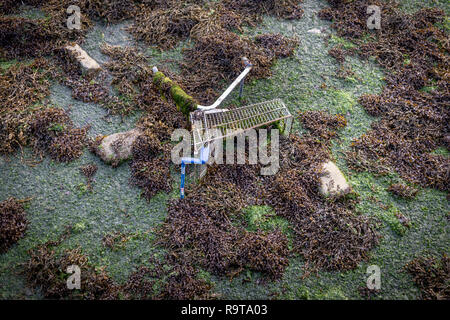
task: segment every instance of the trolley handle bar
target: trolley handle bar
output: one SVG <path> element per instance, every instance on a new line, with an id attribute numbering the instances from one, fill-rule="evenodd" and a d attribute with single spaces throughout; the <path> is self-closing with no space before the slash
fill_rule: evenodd
<path id="1" fill-rule="evenodd" d="M 217 100 L 213 105 L 207 106 L 203 106 L 199 105 L 196 107 L 200 110 L 204 111 L 214 109 L 218 107 L 223 101 L 234 89 L 238 84 L 242 83 L 244 79 L 251 70 L 253 66 L 250 62 L 246 57 L 243 57 L 242 60 L 246 68 L 244 70 L 227 89 Z"/>

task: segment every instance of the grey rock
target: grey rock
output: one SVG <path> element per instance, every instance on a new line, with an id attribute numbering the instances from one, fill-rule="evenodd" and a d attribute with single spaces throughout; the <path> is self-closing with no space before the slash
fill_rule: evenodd
<path id="1" fill-rule="evenodd" d="M 115 166 L 119 164 L 124 161 L 129 160 L 132 156 L 132 146 L 137 137 L 141 136 L 141 131 L 137 129 L 133 129 L 126 132 L 122 132 L 106 136 L 102 139 L 100 144 L 96 147 L 96 152 L 105 163 L 111 164 Z"/>
<path id="2" fill-rule="evenodd" d="M 332 195 L 332 196 L 345 194 L 351 190 L 351 188 L 343 174 L 333 161 L 327 161 L 322 166 L 322 170 L 320 180 L 320 191 L 323 195 L 327 196 Z"/>
<path id="3" fill-rule="evenodd" d="M 72 46 L 66 46 L 66 48 L 80 64 L 81 68 L 82 67 L 83 71 L 87 72 L 99 70 L 101 68 L 99 64 L 87 54 L 87 52 L 82 49 L 78 44 L 76 44 Z"/>

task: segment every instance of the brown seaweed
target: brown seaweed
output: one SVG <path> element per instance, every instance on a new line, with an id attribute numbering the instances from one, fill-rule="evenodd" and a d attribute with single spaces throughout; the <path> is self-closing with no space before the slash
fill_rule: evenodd
<path id="1" fill-rule="evenodd" d="M 28 226 L 28 222 L 25 211 L 23 205 L 23 201 L 20 201 L 14 198 L 8 198 L 0 203 L 0 253 L 6 253 L 10 247 L 23 237 L 25 233 Z"/>

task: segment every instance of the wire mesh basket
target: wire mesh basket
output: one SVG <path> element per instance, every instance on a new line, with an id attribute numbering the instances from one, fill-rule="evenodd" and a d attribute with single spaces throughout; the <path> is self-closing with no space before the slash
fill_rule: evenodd
<path id="1" fill-rule="evenodd" d="M 278 122 L 280 127 L 283 132 L 289 132 L 292 124 L 292 115 L 281 99 L 276 99 L 246 106 L 239 108 L 217 112 L 203 112 L 202 115 L 198 114 L 191 114 L 191 120 L 194 145 L 194 152 L 197 153 L 205 144 L 210 143 L 216 140 L 238 135 L 252 129 L 258 128 Z"/>

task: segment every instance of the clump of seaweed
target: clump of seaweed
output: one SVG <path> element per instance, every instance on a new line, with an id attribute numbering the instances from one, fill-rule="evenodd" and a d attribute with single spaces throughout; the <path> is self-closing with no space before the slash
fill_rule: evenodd
<path id="1" fill-rule="evenodd" d="M 363 299 L 371 300 L 374 298 L 378 296 L 381 290 L 367 288 L 367 286 L 363 286 L 358 288 L 358 291 L 361 297 L 365 298 Z"/>
<path id="2" fill-rule="evenodd" d="M 167 254 L 164 263 L 154 258 L 150 259 L 153 266 L 149 267 L 143 266 L 133 273 L 123 287 L 123 292 L 128 299 L 160 299 L 175 300 L 198 299 L 208 299 L 213 297 L 209 292 L 212 287 L 210 283 L 199 277 L 198 271 L 193 260 L 188 254 L 179 253 Z"/>
<path id="3" fill-rule="evenodd" d="M 90 164 L 88 164 L 80 168 L 81 173 L 88 179 L 88 181 L 92 182 L 92 180 L 98 169 L 98 167 L 96 164 L 92 163 Z"/>
<path id="4" fill-rule="evenodd" d="M 165 6 L 153 7 L 146 4 L 142 4 L 139 9 L 135 18 L 135 22 L 129 29 L 132 34 L 138 39 L 152 45 L 156 45 L 163 50 L 171 49 L 181 41 L 186 40 L 190 35 L 191 31 L 194 27 L 208 16 L 208 12 L 200 6 L 196 4 L 187 4 L 177 1 L 168 1 Z"/>
<path id="5" fill-rule="evenodd" d="M 45 244 L 29 251 L 30 259 L 25 265 L 24 273 L 30 286 L 40 288 L 45 298 L 56 299 L 62 299 L 69 298 L 73 299 L 100 300 L 118 299 L 116 286 L 104 270 L 97 271 L 89 264 L 88 259 L 79 248 L 70 250 L 65 250 L 61 257 L 57 257 L 56 253 L 51 247 Z M 80 290 L 72 290 L 68 289 L 67 282 L 68 273 L 67 268 L 72 265 L 76 265 L 80 267 L 82 276 L 82 285 Z"/>
<path id="6" fill-rule="evenodd" d="M 89 189 L 92 189 L 92 184 L 94 181 L 94 177 L 98 169 L 98 167 L 95 163 L 91 163 L 84 166 L 80 167 L 80 172 L 86 177 Z"/>
<path id="7" fill-rule="evenodd" d="M 312 135 L 319 137 L 327 141 L 335 137 L 337 134 L 336 130 L 343 128 L 347 125 L 347 121 L 343 115 L 329 115 L 328 113 L 321 111 L 308 111 L 300 114 L 301 122 L 304 128 L 309 130 Z"/>
<path id="8" fill-rule="evenodd" d="M 142 3 L 137 11 L 135 23 L 128 29 L 138 40 L 142 40 L 152 45 L 156 45 L 163 50 L 171 49 L 181 41 L 186 40 L 190 37 L 197 39 L 199 34 L 207 34 L 214 35 L 215 31 L 222 29 L 230 31 L 235 30 L 242 31 L 241 26 L 245 23 L 251 25 L 261 21 L 262 15 L 269 14 L 288 19 L 300 19 L 303 13 L 298 4 L 291 0 L 275 1 L 271 0 L 259 1 L 237 1 L 233 0 L 215 3 L 206 3 L 202 1 L 186 1 L 182 2 L 172 1 L 157 1 Z"/>
<path id="9" fill-rule="evenodd" d="M 287 0 L 224 0 L 224 5 L 228 10 L 232 10 L 239 13 L 243 16 L 253 18 L 249 22 L 260 22 L 263 15 L 268 14 L 287 19 L 300 19 L 303 15 L 303 11 L 300 6 L 299 1 Z"/>
<path id="10" fill-rule="evenodd" d="M 80 248 L 70 249 L 66 249 L 59 253 L 55 250 L 71 233 L 71 227 L 67 227 L 63 234 L 56 240 L 50 240 L 29 250 L 30 259 L 23 266 L 23 273 L 26 277 L 27 283 L 32 287 L 40 289 L 45 298 L 56 299 L 66 299 L 107 300 L 118 299 L 119 288 L 107 274 L 104 269 L 95 269 L 89 262 L 87 256 L 83 254 Z M 68 288 L 67 283 L 69 275 L 68 266 L 76 265 L 80 268 L 82 280 L 80 289 L 72 290 Z"/>
<path id="11" fill-rule="evenodd" d="M 37 59 L 30 64 L 18 64 L 7 69 L 0 77 L 0 85 L 5 89 L 0 92 L 0 102 L 3 107 L 0 111 L 0 136 L 2 140 L 0 147 L 0 153 L 12 153 L 19 147 L 31 145 L 37 150 L 47 153 L 55 160 L 67 162 L 79 157 L 83 151 L 87 128 L 76 129 L 64 109 L 39 106 L 40 101 L 49 95 L 49 88 L 50 84 L 48 78 L 53 70 L 44 59 Z"/>
<path id="12" fill-rule="evenodd" d="M 271 67 L 277 56 L 284 56 L 292 53 L 296 45 L 296 40 L 287 39 L 279 35 L 272 35 L 260 36 L 253 40 L 238 35 L 225 29 L 219 28 L 213 35 L 209 34 L 201 34 L 196 37 L 196 41 L 193 48 L 188 48 L 183 51 L 184 61 L 181 66 L 184 73 L 187 74 L 185 83 L 186 89 L 202 102 L 206 103 L 211 102 L 217 97 L 217 92 L 223 84 L 223 81 L 230 82 L 243 70 L 242 58 L 245 57 L 249 59 L 254 66 L 252 71 L 249 77 L 256 78 L 265 78 L 271 75 Z M 265 42 L 273 45 L 273 50 L 264 46 Z M 281 47 L 277 47 L 277 43 L 281 45 Z"/>
<path id="13" fill-rule="evenodd" d="M 168 216 L 161 230 L 163 236 L 160 242 L 163 246 L 176 252 L 184 252 L 188 251 L 194 261 L 202 268 L 217 275 L 235 275 L 246 268 L 263 272 L 271 278 L 279 278 L 288 264 L 289 251 L 287 247 L 287 237 L 278 230 L 267 233 L 262 232 L 250 232 L 238 224 L 232 222 L 242 214 L 242 209 L 248 205 L 258 204 L 258 182 L 262 181 L 256 174 L 256 166 L 234 165 L 220 166 L 216 165 L 209 168 L 207 175 L 202 181 L 187 191 L 187 198 L 183 200 L 173 200 L 169 203 Z"/>
<path id="14" fill-rule="evenodd" d="M 443 21 L 445 14 L 439 9 L 423 9 L 411 14 L 402 13 L 393 0 L 385 3 L 362 0 L 360 1 L 330 1 L 331 7 L 322 12 L 320 16 L 333 21 L 332 25 L 340 35 L 360 45 L 358 51 L 362 57 L 374 56 L 379 64 L 389 72 L 386 77 L 386 86 L 380 95 L 363 95 L 359 100 L 368 113 L 380 118 L 365 135 L 355 140 L 347 157 L 351 168 L 357 170 L 369 170 L 375 173 L 385 174 L 394 169 L 401 177 L 409 182 L 425 187 L 432 187 L 448 192 L 450 177 L 450 162 L 443 156 L 430 153 L 438 147 L 445 145 L 445 138 L 448 134 L 449 113 L 448 106 L 448 37 L 443 29 L 438 28 L 437 23 Z M 383 25 L 381 29 L 371 33 L 366 26 L 369 13 L 365 11 L 368 5 L 379 5 L 382 9 Z"/>
<path id="15" fill-rule="evenodd" d="M 274 278 L 280 277 L 288 263 L 288 253 L 286 236 L 277 231 L 268 234 L 258 233 L 249 233 L 245 229 L 232 225 L 230 217 L 210 208 L 200 196 L 193 199 L 191 195 L 186 201 L 177 200 L 170 203 L 169 216 L 163 228 L 164 239 L 163 244 L 168 247 L 177 250 L 186 250 L 190 248 L 197 248 L 191 254 L 195 255 L 195 259 L 199 265 L 209 271 L 219 275 L 235 273 L 247 268 L 263 272 Z M 226 194 L 230 192 L 225 189 Z M 204 195 L 208 198 L 208 194 Z"/>
<path id="16" fill-rule="evenodd" d="M 153 115 L 146 115 L 141 118 L 135 126 L 148 135 L 154 135 L 158 139 L 157 141 L 163 142 L 167 142 L 170 140 L 172 131 L 175 127 L 170 127 L 160 120 L 156 120 Z"/>
<path id="17" fill-rule="evenodd" d="M 170 192 L 172 189 L 172 180 L 170 174 L 170 163 L 171 163 L 169 150 L 161 145 L 161 142 L 156 135 L 151 129 L 148 129 L 136 139 L 132 146 L 132 160 L 130 164 L 132 177 L 131 178 L 131 183 L 136 186 L 140 187 L 142 190 L 142 195 L 149 201 L 154 195 L 160 191 Z"/>
<path id="18" fill-rule="evenodd" d="M 293 137 L 289 140 L 281 142 L 280 171 L 276 176 L 269 178 L 266 184 L 270 185 L 266 203 L 274 208 L 279 215 L 285 218 L 291 223 L 294 235 L 293 245 L 295 251 L 300 253 L 306 258 L 306 275 L 315 270 L 346 270 L 355 268 L 359 262 L 367 260 L 371 250 L 378 242 L 379 236 L 376 230 L 374 222 L 366 217 L 355 214 L 354 209 L 358 200 L 353 194 L 327 201 L 319 192 L 319 184 L 321 165 L 330 158 L 329 141 L 326 137 L 334 136 L 327 134 L 320 141 L 314 136 Z M 303 121 L 314 125 L 318 128 L 317 124 L 333 118 L 327 114 L 321 121 L 317 122 L 320 113 L 312 112 L 314 121 L 307 119 L 312 115 L 307 115 Z M 323 126 L 320 130 L 312 130 L 315 134 L 323 136 Z M 327 130 L 333 129 L 333 121 Z M 341 121 L 338 127 L 343 124 Z"/>
<path id="19" fill-rule="evenodd" d="M 132 174 L 131 181 L 132 184 L 142 189 L 142 195 L 148 200 L 149 200 L 160 191 L 169 192 L 172 190 L 172 180 L 170 174 L 170 159 L 159 158 L 156 158 L 146 161 L 133 160 L 130 165 Z"/>
<path id="20" fill-rule="evenodd" d="M 123 247 L 127 241 L 131 238 L 130 236 L 119 231 L 109 233 L 105 235 L 102 239 L 102 245 L 110 249 L 115 250 L 116 250 Z"/>
<path id="21" fill-rule="evenodd" d="M 314 267 L 329 270 L 350 270 L 356 268 L 359 262 L 368 260 L 370 251 L 378 242 L 378 236 L 367 217 L 357 216 L 353 212 L 336 211 L 320 211 L 308 217 L 303 217 L 298 232 L 298 243 L 302 245 L 299 250 L 308 261 L 314 263 Z"/>
<path id="22" fill-rule="evenodd" d="M 342 45 L 337 45 L 329 50 L 328 53 L 328 54 L 336 59 L 339 63 L 343 64 L 345 61 L 346 54 L 347 54 Z"/>
<path id="23" fill-rule="evenodd" d="M 81 28 L 71 30 L 62 22 L 67 20 L 66 9 L 73 3 L 68 0 L 61 1 L 57 0 L 51 0 L 49 1 L 25 1 L 29 4 L 40 7 L 42 11 L 46 14 L 46 17 L 38 19 L 33 19 L 16 16 L 6 16 L 0 15 L 0 28 L 2 32 L 0 35 L 0 57 L 11 59 L 27 57 L 41 57 L 52 53 L 54 49 L 65 46 L 68 42 L 81 40 L 86 31 L 92 24 L 87 15 L 81 14 Z M 83 12 L 87 12 L 88 0 L 77 1 L 77 4 Z"/>
<path id="24" fill-rule="evenodd" d="M 352 143 L 352 151 L 348 155 L 349 164 L 356 170 L 362 170 L 367 169 L 373 172 L 384 174 L 389 172 L 390 168 L 394 168 L 406 181 L 426 187 L 432 187 L 447 191 L 449 187 L 449 163 L 445 156 L 430 153 L 438 146 L 441 134 L 445 129 L 447 115 L 441 113 L 437 110 L 433 111 L 432 107 L 415 103 L 410 99 L 402 101 L 398 98 L 398 103 L 389 103 L 393 108 L 380 121 L 373 124 L 371 130 Z M 397 118 L 396 113 L 402 114 Z"/>
<path id="25" fill-rule="evenodd" d="M 134 108 L 128 102 L 120 99 L 111 93 L 107 84 L 108 73 L 103 70 L 95 72 L 84 73 L 79 64 L 71 52 L 66 48 L 58 48 L 53 51 L 53 62 L 56 67 L 52 73 L 53 78 L 58 80 L 62 84 L 72 89 L 72 98 L 88 103 L 97 103 L 105 107 L 112 114 L 120 114 L 124 115 L 129 113 Z"/>
<path id="26" fill-rule="evenodd" d="M 35 111 L 40 109 L 37 103 L 49 94 L 49 88 L 50 84 L 47 78 L 49 74 L 49 68 L 47 62 L 42 59 L 38 59 L 30 64 L 20 64 L 14 65 L 2 73 L 0 72 L 0 103 L 3 107 L 0 111 L 0 153 L 5 154 L 14 152 L 20 146 L 24 146 L 30 143 L 30 137 L 27 131 L 31 120 Z"/>
<path id="27" fill-rule="evenodd" d="M 18 2 L 14 0 L 5 0 L 0 3 L 0 12 L 2 12 L 5 14 L 10 14 L 16 12 L 21 3 Z"/>
<path id="28" fill-rule="evenodd" d="M 69 162 L 81 156 L 86 143 L 86 136 L 88 128 L 74 128 L 71 119 L 64 110 L 59 108 L 44 108 L 34 114 L 33 120 L 29 123 L 29 132 L 31 137 L 33 137 L 33 145 L 35 149 L 49 154 L 54 159 L 61 162 Z"/>
<path id="29" fill-rule="evenodd" d="M 88 258 L 79 248 L 59 250 L 58 246 L 71 235 L 71 227 L 67 227 L 63 234 L 56 240 L 50 240 L 29 250 L 30 259 L 23 265 L 23 273 L 26 277 L 27 283 L 31 287 L 40 289 L 45 298 L 52 299 L 108 300 L 116 300 L 120 298 L 131 299 L 204 299 L 213 297 L 209 292 L 211 284 L 200 277 L 192 259 L 189 255 L 180 253 L 166 256 L 163 262 L 153 257 L 150 260 L 152 267 L 140 266 L 138 270 L 131 274 L 126 282 L 120 286 L 107 273 L 104 267 L 96 268 L 90 263 Z M 117 232 L 105 236 L 102 241 L 105 246 L 115 249 L 119 247 L 131 237 L 124 234 Z M 74 265 L 79 266 L 81 273 L 80 289 L 70 290 L 67 285 L 69 274 L 68 267 Z"/>
<path id="30" fill-rule="evenodd" d="M 280 34 L 263 34 L 257 36 L 253 39 L 256 45 L 262 48 L 265 48 L 268 56 L 272 55 L 275 58 L 281 57 L 282 58 L 288 57 L 293 55 L 294 51 L 298 45 L 298 40 L 293 38 L 292 39 L 284 37 Z"/>
<path id="31" fill-rule="evenodd" d="M 24 236 L 26 230 L 28 225 L 28 221 L 26 217 L 26 213 L 23 206 L 22 202 L 12 197 L 0 202 L 0 253 L 4 253 L 8 251 L 8 249 L 20 239 Z"/>
<path id="32" fill-rule="evenodd" d="M 450 258 L 444 254 L 441 258 L 427 257 L 419 257 L 409 262 L 404 268 L 409 273 L 412 275 L 414 281 L 421 291 L 422 299 L 429 300 L 446 300 L 450 299 Z"/>
<path id="33" fill-rule="evenodd" d="M 378 243 L 379 236 L 371 219 L 354 214 L 357 195 L 349 195 L 342 198 L 327 199 L 321 195 L 318 188 L 321 164 L 330 158 L 329 141 L 334 135 L 332 131 L 345 126 L 345 119 L 340 116 L 331 116 L 324 113 L 315 113 L 304 116 L 303 122 L 308 124 L 314 134 L 301 137 L 293 136 L 281 139 L 280 172 L 273 176 L 263 177 L 258 174 L 259 166 L 243 165 L 211 166 L 207 174 L 198 184 L 188 188 L 185 200 L 174 200 L 169 203 L 168 216 L 162 229 L 162 245 L 177 252 L 189 250 L 201 267 L 215 274 L 235 275 L 246 268 L 263 272 L 273 279 L 279 278 L 288 264 L 288 258 L 291 254 L 286 236 L 279 230 L 250 232 L 234 222 L 241 218 L 244 207 L 255 205 L 268 205 L 275 209 L 276 214 L 288 220 L 293 229 L 293 250 L 303 255 L 307 262 L 308 270 L 346 270 L 354 268 L 362 261 L 368 259 L 370 250 Z"/>
<path id="34" fill-rule="evenodd" d="M 150 267 L 142 266 L 130 275 L 127 282 L 123 286 L 124 293 L 127 299 L 132 300 L 132 299 L 141 300 L 153 300 L 156 294 L 155 286 L 158 282 L 158 278 L 160 275 L 159 270 L 148 268 Z"/>
<path id="35" fill-rule="evenodd" d="M 87 11 L 90 17 L 107 21 L 108 22 L 117 22 L 132 18 L 135 16 L 138 11 L 138 4 L 143 1 L 137 0 L 86 0 L 86 2 L 88 9 Z"/>
<path id="36" fill-rule="evenodd" d="M 135 48 L 129 47 L 123 48 L 118 46 L 114 46 L 103 44 L 101 48 L 101 52 L 109 56 L 112 59 L 104 64 L 104 65 L 113 77 L 111 84 L 116 88 L 119 94 L 134 97 L 138 92 L 139 84 L 147 79 L 151 78 L 152 73 L 145 56 Z"/>
<path id="37" fill-rule="evenodd" d="M 403 184 L 391 184 L 388 189 L 388 191 L 398 196 L 403 198 L 410 199 L 414 198 L 417 194 L 418 190 L 410 186 Z"/>

